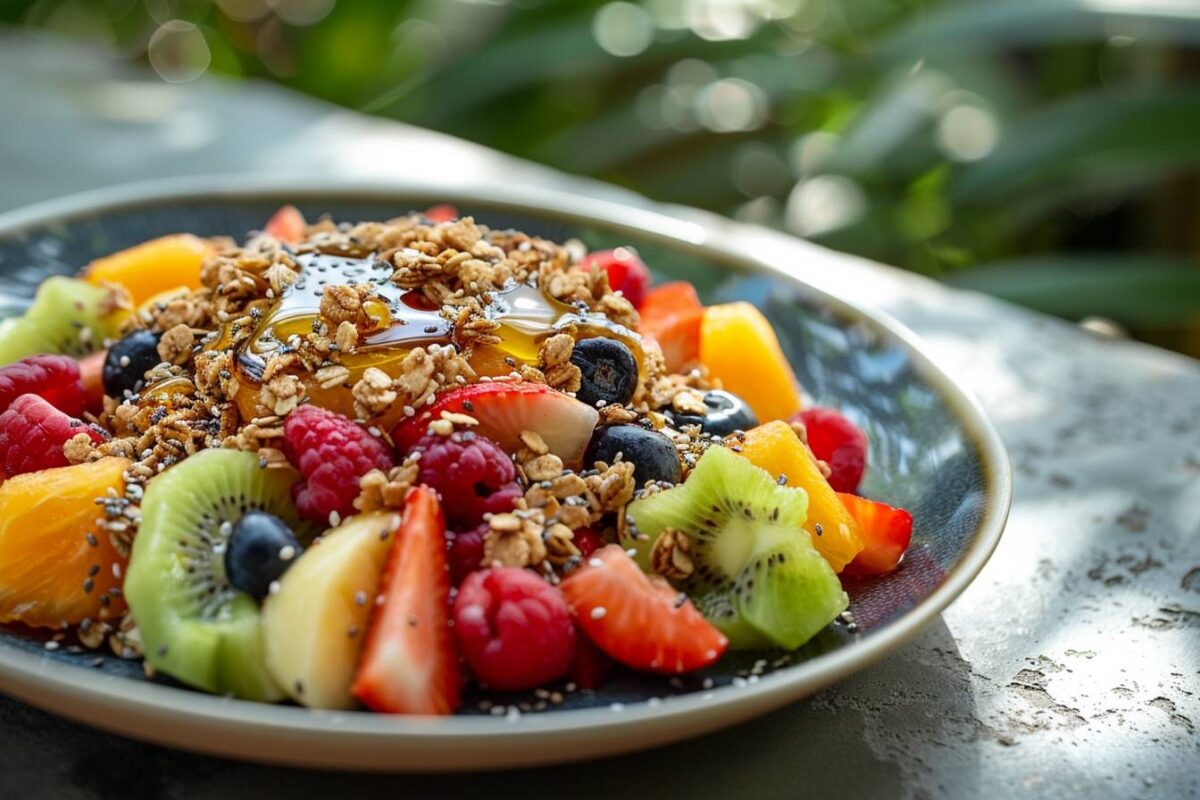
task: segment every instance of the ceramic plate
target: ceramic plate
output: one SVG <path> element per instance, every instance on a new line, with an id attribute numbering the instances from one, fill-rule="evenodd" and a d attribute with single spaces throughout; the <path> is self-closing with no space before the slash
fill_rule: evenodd
<path id="1" fill-rule="evenodd" d="M 207 182 L 101 192 L 51 203 L 0 218 L 0 316 L 19 312 L 43 276 L 74 271 L 91 259 L 156 236 L 177 231 L 242 236 L 284 202 L 296 203 L 311 220 L 326 212 L 339 220 L 383 219 L 445 201 L 493 227 L 513 227 L 559 240 L 577 236 L 593 249 L 632 243 L 662 279 L 688 278 L 707 301 L 748 299 L 768 314 L 806 391 L 815 402 L 840 407 L 868 430 L 872 450 L 864 494 L 910 509 L 916 521 L 912 546 L 897 573 L 848 587 L 858 630 L 835 624 L 796 653 L 735 654 L 703 673 L 675 680 L 620 674 L 596 693 L 571 693 L 564 703 L 537 712 L 538 697 L 471 695 L 458 716 L 441 719 L 398 718 L 358 712 L 324 712 L 214 697 L 143 677 L 141 665 L 89 652 L 46 651 L 40 641 L 0 629 L 0 690 L 33 704 L 92 725 L 163 744 L 239 758 L 346 769 L 449 770 L 543 764 L 631 751 L 696 735 L 751 718 L 803 697 L 876 660 L 909 639 L 959 594 L 979 572 L 1001 535 L 1010 500 L 1009 468 L 1000 441 L 976 401 L 925 356 L 918 341 L 896 322 L 855 306 L 853 297 L 833 297 L 799 281 L 784 264 L 763 263 L 740 251 L 729 227 L 707 227 L 638 208 L 564 194 L 483 186 L 441 192 L 431 186 L 345 187 L 300 185 L 221 189 L 237 182 Z"/>

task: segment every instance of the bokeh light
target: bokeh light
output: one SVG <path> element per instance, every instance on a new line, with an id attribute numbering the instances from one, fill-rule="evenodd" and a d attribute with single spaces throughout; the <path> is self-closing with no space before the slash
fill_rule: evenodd
<path id="1" fill-rule="evenodd" d="M 648 48 L 653 41 L 654 35 L 654 22 L 649 13 L 639 6 L 622 0 L 605 5 L 598 11 L 593 19 L 593 34 L 600 47 L 612 55 L 620 57 L 628 57 L 640 54 Z"/>
<path id="2" fill-rule="evenodd" d="M 786 221 L 789 228 L 802 236 L 815 236 L 845 227 L 858 221 L 866 209 L 866 198 L 859 184 L 847 177 L 838 175 L 819 175 L 796 184 L 789 196 L 786 209 Z"/>
<path id="3" fill-rule="evenodd" d="M 165 22 L 154 31 L 147 46 L 148 60 L 155 71 L 163 80 L 173 83 L 193 81 L 204 73 L 211 62 L 211 53 L 203 34 L 194 23 L 173 19 Z"/>

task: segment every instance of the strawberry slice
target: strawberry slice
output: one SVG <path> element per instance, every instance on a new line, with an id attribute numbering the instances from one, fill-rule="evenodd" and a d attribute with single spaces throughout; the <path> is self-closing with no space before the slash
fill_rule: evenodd
<path id="1" fill-rule="evenodd" d="M 585 271 L 597 267 L 607 272 L 610 287 L 615 291 L 620 291 L 636 308 L 640 308 L 646 298 L 651 276 L 648 268 L 632 247 L 619 247 L 615 249 L 590 253 L 583 259 L 581 266 Z"/>
<path id="2" fill-rule="evenodd" d="M 729 646 L 726 637 L 706 620 L 686 598 L 660 578 L 646 576 L 619 545 L 608 545 L 595 552 L 582 567 L 567 577 L 560 587 L 575 615 L 578 625 L 596 645 L 610 657 L 636 670 L 668 674 L 681 674 L 712 665 Z"/>
<path id="3" fill-rule="evenodd" d="M 678 371 L 690 363 L 698 361 L 700 353 L 700 331 L 704 310 L 692 285 L 684 280 L 662 285 L 649 291 L 639 309 L 641 319 L 639 329 L 642 334 L 656 341 L 662 350 L 668 371 Z"/>
<path id="4" fill-rule="evenodd" d="M 382 605 L 377 607 L 371 619 L 364 650 L 352 688 L 353 695 L 374 711 L 403 714 L 445 715 L 453 713 L 459 705 L 462 679 L 449 620 L 450 588 L 444 544 L 444 520 L 435 495 L 426 488 L 414 488 L 406 498 L 403 518 L 396 544 L 392 547 L 381 587 Z"/>
<path id="5" fill-rule="evenodd" d="M 429 208 L 424 212 L 424 216 L 432 222 L 436 223 L 449 222 L 459 217 L 459 212 L 457 208 L 450 204 L 439 204 Z"/>
<path id="6" fill-rule="evenodd" d="M 283 242 L 290 244 L 296 244 L 303 240 L 307 224 L 302 214 L 295 206 L 285 205 L 277 210 L 268 221 L 264 227 L 264 232 Z"/>
<path id="7" fill-rule="evenodd" d="M 515 453 L 521 448 L 520 433 L 527 430 L 539 433 L 552 453 L 560 457 L 568 468 L 580 467 L 586 449 L 598 420 L 598 412 L 584 403 L 542 384 L 497 381 L 473 384 L 453 389 L 438 396 L 433 405 L 396 426 L 391 434 L 399 454 L 406 454 L 427 431 L 429 423 L 440 418 L 443 412 L 467 414 L 480 422 L 473 430 L 495 442 L 507 453 Z"/>
<path id="8" fill-rule="evenodd" d="M 911 540 L 913 519 L 908 511 L 846 493 L 837 493 L 840 499 L 852 516 L 858 522 L 865 547 L 845 568 L 842 574 L 848 576 L 866 576 L 883 574 L 896 570 Z"/>

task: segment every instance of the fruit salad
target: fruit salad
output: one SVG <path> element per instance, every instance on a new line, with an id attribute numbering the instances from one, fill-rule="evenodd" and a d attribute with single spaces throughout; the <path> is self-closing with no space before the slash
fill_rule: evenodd
<path id="1" fill-rule="evenodd" d="M 596 252 L 478 223 L 446 205 L 383 222 L 307 221 L 296 208 L 284 207 L 242 243 L 183 234 L 162 237 L 97 260 L 73 277 L 47 277 L 25 314 L 0 322 L 0 622 L 45 638 L 48 647 L 89 648 L 143 661 L 147 674 L 218 695 L 311 707 L 429 715 L 455 714 L 472 684 L 495 693 L 593 691 L 621 669 L 672 677 L 711 667 L 733 650 L 796 650 L 848 610 L 843 583 L 896 570 L 912 535 L 911 515 L 857 494 L 867 463 L 867 436 L 837 409 L 808 406 L 768 319 L 747 302 L 704 306 L 686 281 L 653 286 L 650 271 L 632 247 Z"/>

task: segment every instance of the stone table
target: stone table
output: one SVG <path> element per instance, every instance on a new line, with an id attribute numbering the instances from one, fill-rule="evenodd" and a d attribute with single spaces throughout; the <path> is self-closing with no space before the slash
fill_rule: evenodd
<path id="1" fill-rule="evenodd" d="M 361 776 L 271 768 L 174 752 L 81 727 L 0 698 L 0 796 L 164 798 L 196 797 L 481 796 L 507 790 L 584 798 L 613 796 L 774 797 L 816 792 L 819 796 L 1179 797 L 1200 795 L 1200 413 L 1200 363 L 1132 342 L 1113 341 L 980 295 L 958 292 L 887 267 L 825 251 L 780 234 L 760 231 L 747 244 L 799 264 L 807 280 L 892 313 L 924 337 L 934 357 L 978 393 L 1000 430 L 1015 464 L 1015 496 L 1007 533 L 979 579 L 915 642 L 831 689 L 749 724 L 678 745 L 611 760 L 530 771 L 463 776 Z M 0 211 L 75 191 L 146 178 L 203 173 L 335 174 L 522 182 L 650 204 L 622 190 L 574 178 L 435 133 L 363 117 L 264 85 L 205 80 L 186 86 L 166 86 L 99 53 L 0 33 L 0 104 L 9 111 L 0 132 Z"/>

